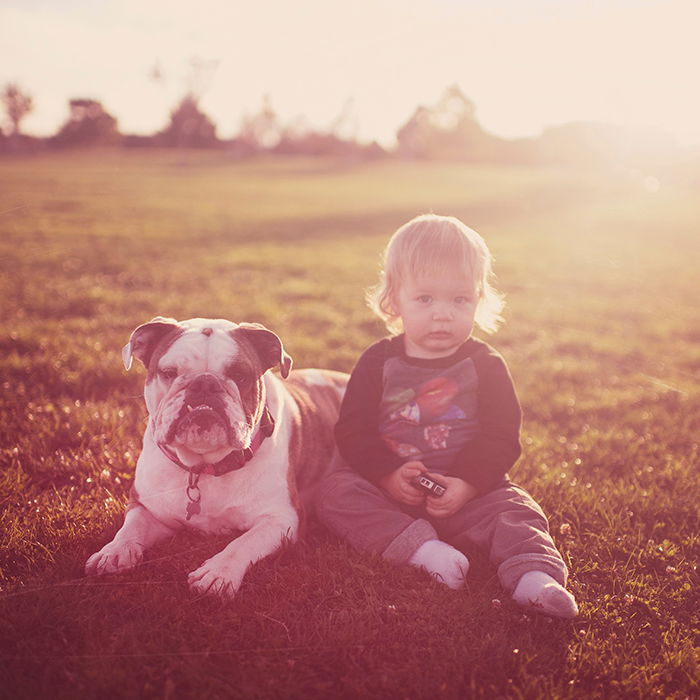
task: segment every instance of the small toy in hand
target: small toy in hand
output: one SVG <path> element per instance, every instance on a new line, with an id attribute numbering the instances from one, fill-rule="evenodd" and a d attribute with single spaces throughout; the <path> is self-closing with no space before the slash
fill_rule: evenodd
<path id="1" fill-rule="evenodd" d="M 429 477 L 424 474 L 420 474 L 414 481 L 415 485 L 427 491 L 431 492 L 434 496 L 439 497 L 443 495 L 446 491 L 445 487 L 441 485 Z"/>

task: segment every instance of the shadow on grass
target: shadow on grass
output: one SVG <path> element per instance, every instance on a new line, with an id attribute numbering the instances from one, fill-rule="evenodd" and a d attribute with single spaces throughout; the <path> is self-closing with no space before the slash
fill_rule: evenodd
<path id="1" fill-rule="evenodd" d="M 255 697 L 396 697 L 406 693 L 411 697 L 463 697 L 465 693 L 505 695 L 509 688 L 530 686 L 538 676 L 553 687 L 566 675 L 568 642 L 574 632 L 571 624 L 525 615 L 503 598 L 489 563 L 475 554 L 466 591 L 453 591 L 429 578 L 425 573 L 358 554 L 332 538 L 313 530 L 302 543 L 288 546 L 252 568 L 233 602 L 193 595 L 186 586 L 186 574 L 224 546 L 229 539 L 185 535 L 153 550 L 143 565 L 128 573 L 88 580 L 81 577 L 82 561 L 103 536 L 75 546 L 58 556 L 53 572 L 45 571 L 25 588 L 0 598 L 9 674 L 7 688 L 13 697 L 138 696 L 161 695 Z"/>

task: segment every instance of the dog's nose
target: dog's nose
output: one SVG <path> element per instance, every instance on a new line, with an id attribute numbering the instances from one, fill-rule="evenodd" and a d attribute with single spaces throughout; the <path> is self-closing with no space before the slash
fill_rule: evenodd
<path id="1" fill-rule="evenodd" d="M 188 388 L 188 393 L 191 394 L 203 396 L 214 394 L 220 392 L 222 389 L 219 379 L 213 375 L 205 373 L 198 376 L 192 381 Z"/>

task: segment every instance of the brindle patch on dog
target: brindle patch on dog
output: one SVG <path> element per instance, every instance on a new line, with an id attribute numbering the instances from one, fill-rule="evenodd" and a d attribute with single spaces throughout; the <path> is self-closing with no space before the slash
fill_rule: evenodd
<path id="1" fill-rule="evenodd" d="M 299 492 L 309 491 L 318 484 L 322 476 L 326 472 L 340 459 L 334 440 L 334 428 L 347 381 L 347 375 L 331 370 L 299 370 L 291 374 L 285 386 L 295 401 L 295 409 L 291 417 L 292 431 L 289 448 L 290 468 L 288 476 L 291 491 L 298 502 Z"/>

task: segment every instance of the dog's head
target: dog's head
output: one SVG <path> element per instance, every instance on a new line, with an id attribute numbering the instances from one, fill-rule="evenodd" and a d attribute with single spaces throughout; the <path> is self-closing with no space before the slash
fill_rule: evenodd
<path id="1" fill-rule="evenodd" d="M 149 370 L 145 387 L 145 397 L 155 441 L 176 454 L 183 465 L 190 467 L 218 462 L 233 450 L 243 450 L 249 447 L 265 407 L 265 387 L 263 376 L 268 369 L 279 366 L 282 377 L 288 376 L 293 361 L 286 353 L 278 336 L 262 325 L 245 323 L 239 324 L 220 319 L 192 319 L 180 322 L 167 318 L 158 317 L 135 329 L 123 351 L 124 364 L 128 370 L 134 356 Z"/>

